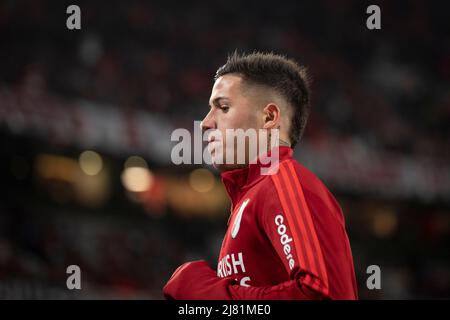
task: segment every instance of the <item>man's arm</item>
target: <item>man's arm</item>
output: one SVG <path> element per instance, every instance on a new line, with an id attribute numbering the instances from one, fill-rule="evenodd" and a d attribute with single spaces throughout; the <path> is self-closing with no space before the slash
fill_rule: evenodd
<path id="1" fill-rule="evenodd" d="M 209 267 L 205 261 L 196 261 L 186 263 L 177 269 L 166 285 L 163 290 L 164 295 L 167 299 L 186 300 L 279 300 L 298 299 L 302 300 L 321 299 L 325 298 L 318 292 L 305 285 L 299 280 L 290 280 L 275 286 L 259 287 L 247 287 L 241 286 L 234 280 L 230 278 L 219 278 L 213 270 Z"/>

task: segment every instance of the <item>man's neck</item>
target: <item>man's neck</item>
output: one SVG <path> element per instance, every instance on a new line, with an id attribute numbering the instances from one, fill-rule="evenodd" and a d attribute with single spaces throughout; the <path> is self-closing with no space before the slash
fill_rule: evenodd
<path id="1" fill-rule="evenodd" d="M 290 143 L 287 142 L 281 139 L 279 139 L 279 146 L 285 146 L 290 147 Z"/>

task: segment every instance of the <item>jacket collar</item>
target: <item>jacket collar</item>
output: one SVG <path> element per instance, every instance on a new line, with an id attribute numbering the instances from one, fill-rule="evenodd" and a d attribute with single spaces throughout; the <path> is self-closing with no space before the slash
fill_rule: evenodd
<path id="1" fill-rule="evenodd" d="M 272 150 L 258 158 L 257 162 L 251 164 L 244 168 L 227 171 L 221 173 L 221 178 L 232 204 L 232 211 L 247 190 L 266 176 L 267 175 L 262 174 L 262 170 L 267 169 L 275 164 L 264 160 L 271 156 L 275 149 Z M 286 159 L 292 159 L 293 149 L 286 146 L 277 146 L 279 152 L 278 161 L 280 162 Z"/>

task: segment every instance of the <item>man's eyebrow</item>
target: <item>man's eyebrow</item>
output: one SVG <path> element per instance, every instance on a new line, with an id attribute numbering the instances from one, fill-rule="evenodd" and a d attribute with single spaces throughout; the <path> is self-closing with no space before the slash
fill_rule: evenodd
<path id="1" fill-rule="evenodd" d="M 229 100 L 229 98 L 225 97 L 217 97 L 212 100 L 212 105 L 217 106 L 221 105 L 220 104 L 220 101 L 223 100 Z"/>

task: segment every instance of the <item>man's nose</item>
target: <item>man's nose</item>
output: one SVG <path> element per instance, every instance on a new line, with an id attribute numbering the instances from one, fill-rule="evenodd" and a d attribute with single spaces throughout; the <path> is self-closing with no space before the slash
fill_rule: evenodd
<path id="1" fill-rule="evenodd" d="M 200 125 L 201 130 L 204 131 L 208 130 L 209 129 L 216 129 L 216 123 L 212 115 L 211 116 L 211 112 L 209 112 L 201 122 Z"/>

